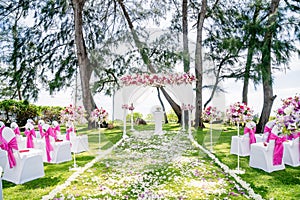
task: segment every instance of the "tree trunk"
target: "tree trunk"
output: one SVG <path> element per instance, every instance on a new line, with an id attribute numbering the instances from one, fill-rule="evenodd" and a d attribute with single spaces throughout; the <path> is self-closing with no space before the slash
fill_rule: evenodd
<path id="1" fill-rule="evenodd" d="M 118 2 L 121 8 L 128 25 L 133 37 L 134 42 L 141 56 L 144 63 L 147 67 L 150 72 L 152 73 L 156 73 L 156 71 L 149 58 L 147 54 L 146 47 L 146 45 L 142 42 L 140 41 L 138 36 L 135 30 L 132 22 L 128 12 L 127 11 L 123 0 L 118 0 Z M 181 120 L 181 109 L 179 105 L 171 98 L 165 90 L 164 88 L 160 88 L 163 93 L 166 99 L 167 100 L 177 116 L 179 120 L 180 122 Z"/>
<path id="2" fill-rule="evenodd" d="M 190 68 L 190 59 L 189 50 L 188 41 L 189 43 L 188 36 L 188 17 L 187 19 L 188 11 L 188 1 L 186 0 L 182 0 L 182 19 L 183 37 L 183 58 L 184 68 L 184 72 L 189 72 Z"/>
<path id="3" fill-rule="evenodd" d="M 218 84 L 219 84 L 220 76 L 221 68 L 222 64 L 220 64 L 218 68 L 217 73 L 215 78 L 215 82 L 213 88 L 213 89 L 209 98 L 205 103 L 203 107 L 204 107 L 204 110 L 207 106 L 212 100 L 216 92 Z"/>
<path id="4" fill-rule="evenodd" d="M 279 5 L 280 0 L 272 0 L 270 10 L 268 17 L 268 21 L 267 25 L 268 25 L 264 38 L 264 41 L 262 49 L 262 63 L 261 67 L 263 84 L 264 102 L 262 111 L 259 122 L 257 126 L 257 131 L 258 133 L 262 133 L 265 125 L 269 120 L 269 118 L 271 111 L 274 99 L 276 98 L 276 94 L 274 97 L 273 94 L 272 81 L 271 60 L 271 45 L 274 32 L 275 33 L 276 29 L 276 25 L 277 17 L 276 13 Z"/>
<path id="5" fill-rule="evenodd" d="M 84 5 L 85 4 L 85 0 L 73 0 L 73 4 L 72 4 L 74 12 L 75 35 L 75 39 L 78 61 L 79 68 L 81 83 L 83 104 L 87 114 L 88 126 L 89 128 L 94 127 L 94 122 L 93 124 L 90 120 L 90 115 L 91 111 L 95 108 L 95 104 L 92 96 L 89 83 L 93 69 L 92 68 L 87 54 L 87 50 L 85 45 L 85 41 L 83 35 L 83 18 L 82 14 Z"/>
<path id="6" fill-rule="evenodd" d="M 242 95 L 242 102 L 248 104 L 248 91 L 250 75 L 251 66 L 253 57 L 254 51 L 256 47 L 256 32 L 255 30 L 251 30 L 249 43 L 248 46 L 249 46 L 247 56 L 245 71 L 244 77 L 244 81 Z M 252 26 L 254 26 L 256 22 L 259 15 L 260 9 L 261 11 L 261 7 L 260 5 L 256 5 L 255 10 L 253 17 Z"/>
<path id="7" fill-rule="evenodd" d="M 161 104 L 163 111 L 165 120 L 165 124 L 169 123 L 168 122 L 168 120 L 167 116 L 164 104 L 161 98 L 159 89 L 160 88 L 156 87 L 157 88 L 158 98 Z"/>
<path id="8" fill-rule="evenodd" d="M 197 27 L 197 38 L 196 42 L 195 61 L 195 66 L 196 84 L 196 95 L 195 110 L 196 108 L 195 115 L 195 127 L 196 129 L 201 128 L 203 127 L 202 114 L 202 87 L 203 69 L 202 48 L 202 43 L 203 37 L 202 39 L 204 21 L 206 13 L 207 7 L 207 0 L 202 0 L 201 10 L 198 14 Z"/>

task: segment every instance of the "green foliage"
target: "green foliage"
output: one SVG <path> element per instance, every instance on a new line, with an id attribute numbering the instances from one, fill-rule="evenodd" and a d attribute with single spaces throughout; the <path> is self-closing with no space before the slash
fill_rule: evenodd
<path id="1" fill-rule="evenodd" d="M 137 118 L 143 118 L 143 117 L 142 113 L 137 112 L 133 112 L 133 121 L 135 122 Z M 128 115 L 127 113 L 126 120 L 126 121 L 131 122 L 131 111 Z"/>
<path id="2" fill-rule="evenodd" d="M 145 118 L 145 120 L 149 122 L 149 121 L 153 121 L 154 119 L 153 115 L 151 114 L 147 114 Z"/>
<path id="3" fill-rule="evenodd" d="M 1 120 L 8 125 L 12 122 L 16 122 L 19 126 L 23 126 L 27 123 L 27 119 L 32 119 L 36 121 L 39 119 L 42 119 L 49 122 L 55 120 L 59 121 L 60 113 L 60 111 L 64 108 L 60 107 L 42 106 L 37 106 L 33 104 L 31 104 L 27 101 L 5 100 L 1 101 L 0 100 L 0 104 Z"/>
<path id="4" fill-rule="evenodd" d="M 173 110 L 173 109 L 167 112 L 167 117 L 169 121 L 170 122 L 174 122 L 175 124 L 178 120 L 178 117 L 177 116 Z"/>
<path id="5" fill-rule="evenodd" d="M 46 122 L 58 121 L 59 123 L 60 119 L 60 116 L 61 112 L 64 108 L 63 107 L 55 106 L 40 106 L 41 110 L 42 119 Z"/>

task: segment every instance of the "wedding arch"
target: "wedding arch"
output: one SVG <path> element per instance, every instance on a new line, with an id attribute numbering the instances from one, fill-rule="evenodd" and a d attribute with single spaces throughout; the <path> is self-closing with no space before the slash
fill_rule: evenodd
<path id="1" fill-rule="evenodd" d="M 175 98 L 174 100 L 180 105 L 182 110 L 189 110 L 188 130 L 191 131 L 191 115 L 194 108 L 194 96 L 193 91 L 192 84 L 195 80 L 195 76 L 185 73 L 177 73 L 173 74 L 142 74 L 126 75 L 120 78 L 120 80 L 122 87 L 115 93 L 114 102 L 114 112 L 116 115 L 116 119 L 123 119 L 123 137 L 127 136 L 126 135 L 126 117 L 128 109 L 130 104 L 136 105 L 139 99 L 149 88 L 158 87 L 163 87 Z M 183 129 L 186 126 L 182 123 Z"/>

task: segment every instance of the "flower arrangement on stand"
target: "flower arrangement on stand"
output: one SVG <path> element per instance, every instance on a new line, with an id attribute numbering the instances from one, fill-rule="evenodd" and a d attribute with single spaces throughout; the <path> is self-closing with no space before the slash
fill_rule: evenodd
<path id="1" fill-rule="evenodd" d="M 91 120 L 98 124 L 99 128 L 99 139 L 98 143 L 99 147 L 99 153 L 101 149 L 100 145 L 101 143 L 101 127 L 104 127 L 105 124 L 107 124 L 105 121 L 108 116 L 108 112 L 104 109 L 101 106 L 100 110 L 99 108 L 94 109 L 91 114 Z M 107 125 L 106 126 L 107 128 Z"/>
<path id="2" fill-rule="evenodd" d="M 126 114 L 129 107 L 129 105 L 127 104 L 123 104 L 122 107 L 123 111 L 124 109 L 123 114 L 123 138 L 126 138 Z"/>
<path id="3" fill-rule="evenodd" d="M 253 115 L 254 111 L 244 103 L 239 102 L 235 102 L 237 103 L 232 104 L 228 110 L 227 108 L 226 115 L 227 118 L 231 123 L 239 125 L 240 123 L 244 123 L 253 119 Z"/>
<path id="4" fill-rule="evenodd" d="M 191 138 L 192 137 L 191 130 L 191 125 L 192 127 L 191 122 L 193 108 L 194 110 L 195 108 L 193 105 L 189 104 L 188 103 L 186 107 L 188 111 L 188 119 L 189 117 L 188 124 L 188 129 L 189 137 Z"/>
<path id="5" fill-rule="evenodd" d="M 212 146 L 212 121 L 216 119 L 220 112 L 219 111 L 218 112 L 216 107 L 209 106 L 203 110 L 202 117 L 204 121 L 208 121 L 210 124 L 210 149 L 211 153 L 213 151 Z"/>
<path id="6" fill-rule="evenodd" d="M 185 111 L 187 111 L 188 110 L 187 105 L 186 106 L 183 102 L 181 106 L 182 114 L 182 131 L 186 131 L 185 126 Z"/>
<path id="7" fill-rule="evenodd" d="M 131 104 L 128 108 L 129 111 L 131 111 L 131 131 L 134 131 L 135 130 L 133 126 L 134 122 L 133 124 L 133 110 L 135 109 L 133 105 L 133 103 L 131 103 Z"/>
<path id="8" fill-rule="evenodd" d="M 235 104 L 230 105 L 229 109 L 227 109 L 226 114 L 227 119 L 233 124 L 237 124 L 237 134 L 239 138 L 239 129 L 240 123 L 244 123 L 253 119 L 253 115 L 254 111 L 244 103 L 239 102 L 233 103 Z M 238 147 L 238 157 L 237 170 L 234 171 L 239 174 L 241 174 L 245 172 L 241 170 L 240 171 L 239 162 L 239 144 Z"/>
<path id="9" fill-rule="evenodd" d="M 75 124 L 83 123 L 85 119 L 84 116 L 85 112 L 83 108 L 84 107 L 79 106 L 77 107 L 70 104 L 68 107 L 67 105 L 65 109 L 61 111 L 60 119 L 61 123 L 66 123 L 66 127 L 70 127 L 69 128 L 74 134 L 75 136 Z M 70 170 L 77 170 L 78 167 L 76 163 L 76 156 L 74 152 L 73 155 L 74 161 L 73 168 Z M 68 136 L 71 133 L 67 131 Z"/>
<path id="10" fill-rule="evenodd" d="M 281 134 L 286 135 L 288 139 L 292 139 L 299 136 L 297 134 L 300 130 L 300 96 L 296 95 L 295 97 L 290 97 L 282 100 L 282 107 L 279 108 L 276 112 L 276 123 L 281 130 Z"/>

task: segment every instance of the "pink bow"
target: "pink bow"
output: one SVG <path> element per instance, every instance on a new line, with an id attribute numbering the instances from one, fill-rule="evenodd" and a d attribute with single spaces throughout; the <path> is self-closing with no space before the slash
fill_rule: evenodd
<path id="1" fill-rule="evenodd" d="M 43 137 L 45 137 L 46 149 L 47 157 L 47 161 L 50 162 L 51 160 L 50 152 L 53 151 L 53 148 L 50 141 L 50 136 L 53 136 L 53 132 L 51 127 L 50 126 L 46 132 L 42 132 L 41 135 Z"/>
<path id="2" fill-rule="evenodd" d="M 42 125 L 38 124 L 38 127 L 40 135 L 42 135 L 43 132 Z"/>
<path id="3" fill-rule="evenodd" d="M 286 141 L 286 137 L 279 137 L 276 135 L 272 133 L 268 134 L 270 135 L 270 140 L 275 140 L 275 145 L 273 155 L 273 165 L 280 165 L 282 164 L 283 150 L 284 148 L 282 143 L 285 141 Z"/>
<path id="4" fill-rule="evenodd" d="M 249 134 L 250 141 L 249 139 L 250 145 L 253 143 L 256 143 L 255 133 L 256 129 L 255 126 L 253 129 L 247 128 L 249 127 L 245 127 L 244 130 L 244 134 L 250 133 Z"/>
<path id="5" fill-rule="evenodd" d="M 3 141 L 2 134 L 2 132 L 5 127 L 6 126 L 2 126 L 0 129 L 0 142 Z"/>
<path id="6" fill-rule="evenodd" d="M 270 133 L 271 135 L 272 128 L 265 126 L 264 130 L 265 131 L 263 132 L 268 134 L 266 141 L 267 142 L 269 142 L 270 138 Z"/>
<path id="7" fill-rule="evenodd" d="M 62 131 L 60 130 L 60 126 L 58 124 L 57 126 L 53 128 L 54 133 L 57 134 L 57 132 L 58 132 Z"/>
<path id="8" fill-rule="evenodd" d="M 68 128 L 66 132 L 67 132 L 66 136 L 66 140 L 70 140 L 70 133 L 74 131 L 74 132 L 75 134 L 75 130 L 72 128 L 74 127 L 69 127 L 71 128 Z"/>
<path id="9" fill-rule="evenodd" d="M 14 133 L 17 135 L 20 135 L 20 131 L 19 127 L 17 127 L 14 129 Z"/>
<path id="10" fill-rule="evenodd" d="M 14 168 L 12 167 L 16 166 L 16 160 L 13 153 L 13 149 L 18 150 L 18 147 L 16 138 L 15 137 L 11 139 L 8 143 L 4 140 L 2 140 L 2 144 L 0 146 L 2 149 L 7 151 L 8 155 L 8 157 L 10 168 Z"/>
<path id="11" fill-rule="evenodd" d="M 27 136 L 27 148 L 34 148 L 33 137 L 33 136 L 36 137 L 36 134 L 34 129 L 30 130 L 25 130 L 24 134 Z"/>

